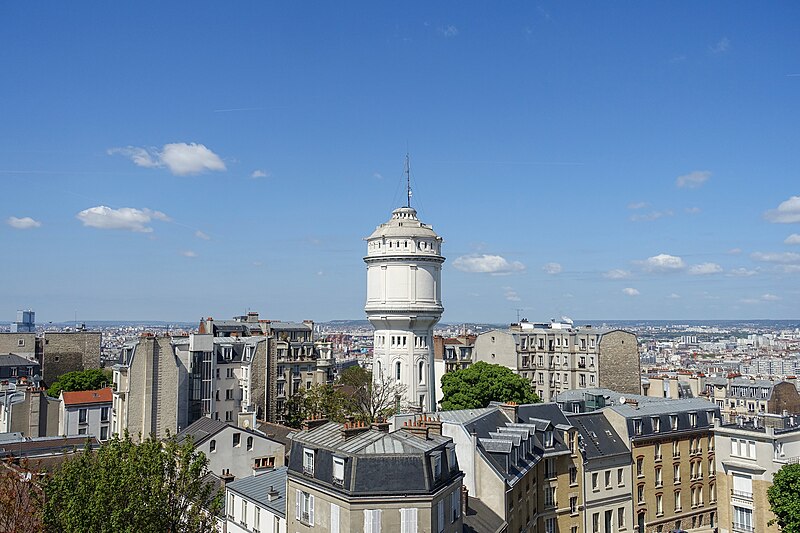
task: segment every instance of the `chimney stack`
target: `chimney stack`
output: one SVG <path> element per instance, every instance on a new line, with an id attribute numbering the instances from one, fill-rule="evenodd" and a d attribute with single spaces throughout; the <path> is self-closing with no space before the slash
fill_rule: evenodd
<path id="1" fill-rule="evenodd" d="M 344 440 L 347 440 L 352 437 L 367 431 L 371 428 L 369 425 L 363 422 L 349 422 L 343 424 L 341 431 Z"/>
<path id="2" fill-rule="evenodd" d="M 225 486 L 229 483 L 235 480 L 235 476 L 231 475 L 229 469 L 225 469 L 220 477 L 221 481 L 222 479 L 223 486 Z"/>
<path id="3" fill-rule="evenodd" d="M 402 429 L 407 431 L 420 438 L 427 440 L 428 438 L 428 426 L 423 422 L 415 417 L 412 420 L 404 422 Z"/>
<path id="4" fill-rule="evenodd" d="M 304 430 L 309 430 L 314 429 L 328 423 L 329 419 L 322 417 L 318 417 L 314 415 L 309 419 L 307 419 L 302 422 L 301 427 Z"/>
<path id="5" fill-rule="evenodd" d="M 513 423 L 517 422 L 517 414 L 518 404 L 515 402 L 505 402 L 499 406 L 503 412 L 511 421 Z"/>

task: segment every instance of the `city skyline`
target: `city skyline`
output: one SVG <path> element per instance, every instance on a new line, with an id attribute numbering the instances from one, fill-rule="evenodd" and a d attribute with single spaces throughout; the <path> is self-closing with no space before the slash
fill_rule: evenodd
<path id="1" fill-rule="evenodd" d="M 563 316 L 612 320 L 795 319 L 800 317 L 800 198 L 797 141 L 800 36 L 792 26 L 800 14 L 797 4 L 613 5 L 511 4 L 489 8 L 475 4 L 412 4 L 399 11 L 390 5 L 201 5 L 192 9 L 146 3 L 103 9 L 82 6 L 7 4 L 0 8 L 0 65 L 11 82 L 0 88 L 0 237 L 7 251 L 0 265 L 0 322 L 13 320 L 17 309 L 34 309 L 39 322 L 94 319 L 197 321 L 201 316 L 230 317 L 252 308 L 268 319 L 364 319 L 366 237 L 405 201 L 404 156 L 411 152 L 413 206 L 443 239 L 442 322 L 512 322 L 520 314 L 534 322 Z"/>

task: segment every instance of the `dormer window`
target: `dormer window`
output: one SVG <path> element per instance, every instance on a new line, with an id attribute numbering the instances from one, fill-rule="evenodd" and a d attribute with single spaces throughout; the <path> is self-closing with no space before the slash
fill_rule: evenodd
<path id="1" fill-rule="evenodd" d="M 678 429 L 678 416 L 676 415 L 670 415 L 670 421 L 671 429 L 674 431 Z"/>
<path id="2" fill-rule="evenodd" d="M 332 476 L 334 484 L 342 485 L 344 478 L 344 458 L 333 457 L 333 465 Z"/>
<path id="3" fill-rule="evenodd" d="M 642 421 L 638 419 L 634 420 L 633 419 L 633 423 L 634 433 L 636 435 L 641 435 L 642 433 Z"/>
<path id="4" fill-rule="evenodd" d="M 435 480 L 441 478 L 442 471 L 441 458 L 441 454 L 436 454 L 432 456 L 432 467 Z"/>
<path id="5" fill-rule="evenodd" d="M 697 414 L 695 413 L 690 413 L 689 415 L 690 423 L 691 427 L 696 427 L 697 425 Z"/>
<path id="6" fill-rule="evenodd" d="M 455 447 L 449 449 L 449 467 L 451 471 L 455 469 L 457 465 L 457 458 L 456 451 Z"/>
<path id="7" fill-rule="evenodd" d="M 548 448 L 553 446 L 553 431 L 551 430 L 546 430 L 544 436 L 544 446 Z"/>
<path id="8" fill-rule="evenodd" d="M 304 473 L 310 475 L 314 476 L 314 450 L 306 448 L 304 448 L 303 453 L 303 469 Z"/>
<path id="9" fill-rule="evenodd" d="M 660 418 L 658 417 L 653 417 L 652 419 L 652 423 L 653 431 L 657 433 L 660 431 Z"/>

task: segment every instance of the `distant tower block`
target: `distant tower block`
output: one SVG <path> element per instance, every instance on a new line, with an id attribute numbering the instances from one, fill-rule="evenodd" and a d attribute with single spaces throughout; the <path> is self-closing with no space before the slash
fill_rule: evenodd
<path id="1" fill-rule="evenodd" d="M 365 310 L 369 320 L 375 329 L 374 342 L 373 373 L 376 380 L 380 376 L 406 384 L 406 397 L 402 399 L 404 404 L 427 411 L 437 410 L 433 347 L 433 328 L 440 320 L 443 310 L 441 299 L 441 268 L 445 259 L 441 254 L 442 239 L 427 225 L 418 220 L 416 210 L 410 207 L 410 191 L 409 187 L 409 205 L 394 210 L 389 221 L 382 224 L 367 238 L 367 254 L 364 260 L 367 265 L 367 298 Z"/>

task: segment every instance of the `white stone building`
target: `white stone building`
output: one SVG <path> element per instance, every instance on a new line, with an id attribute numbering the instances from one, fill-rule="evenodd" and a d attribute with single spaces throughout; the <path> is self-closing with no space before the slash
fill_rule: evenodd
<path id="1" fill-rule="evenodd" d="M 61 392 L 60 399 L 58 434 L 62 436 L 73 436 L 84 435 L 97 437 L 101 442 L 108 440 L 110 436 L 112 399 L 112 389 L 109 387 L 104 389 L 72 392 Z"/>
<path id="2" fill-rule="evenodd" d="M 441 269 L 445 259 L 441 254 L 442 240 L 429 225 L 423 224 L 417 217 L 416 210 L 409 206 L 395 209 L 390 220 L 382 224 L 367 238 L 367 254 L 364 260 L 367 265 L 367 298 L 365 311 L 374 328 L 373 376 L 377 379 L 393 379 L 407 386 L 403 403 L 428 412 L 437 410 L 437 391 L 440 387 L 434 368 L 433 327 L 440 319 L 443 309 L 441 298 Z"/>

